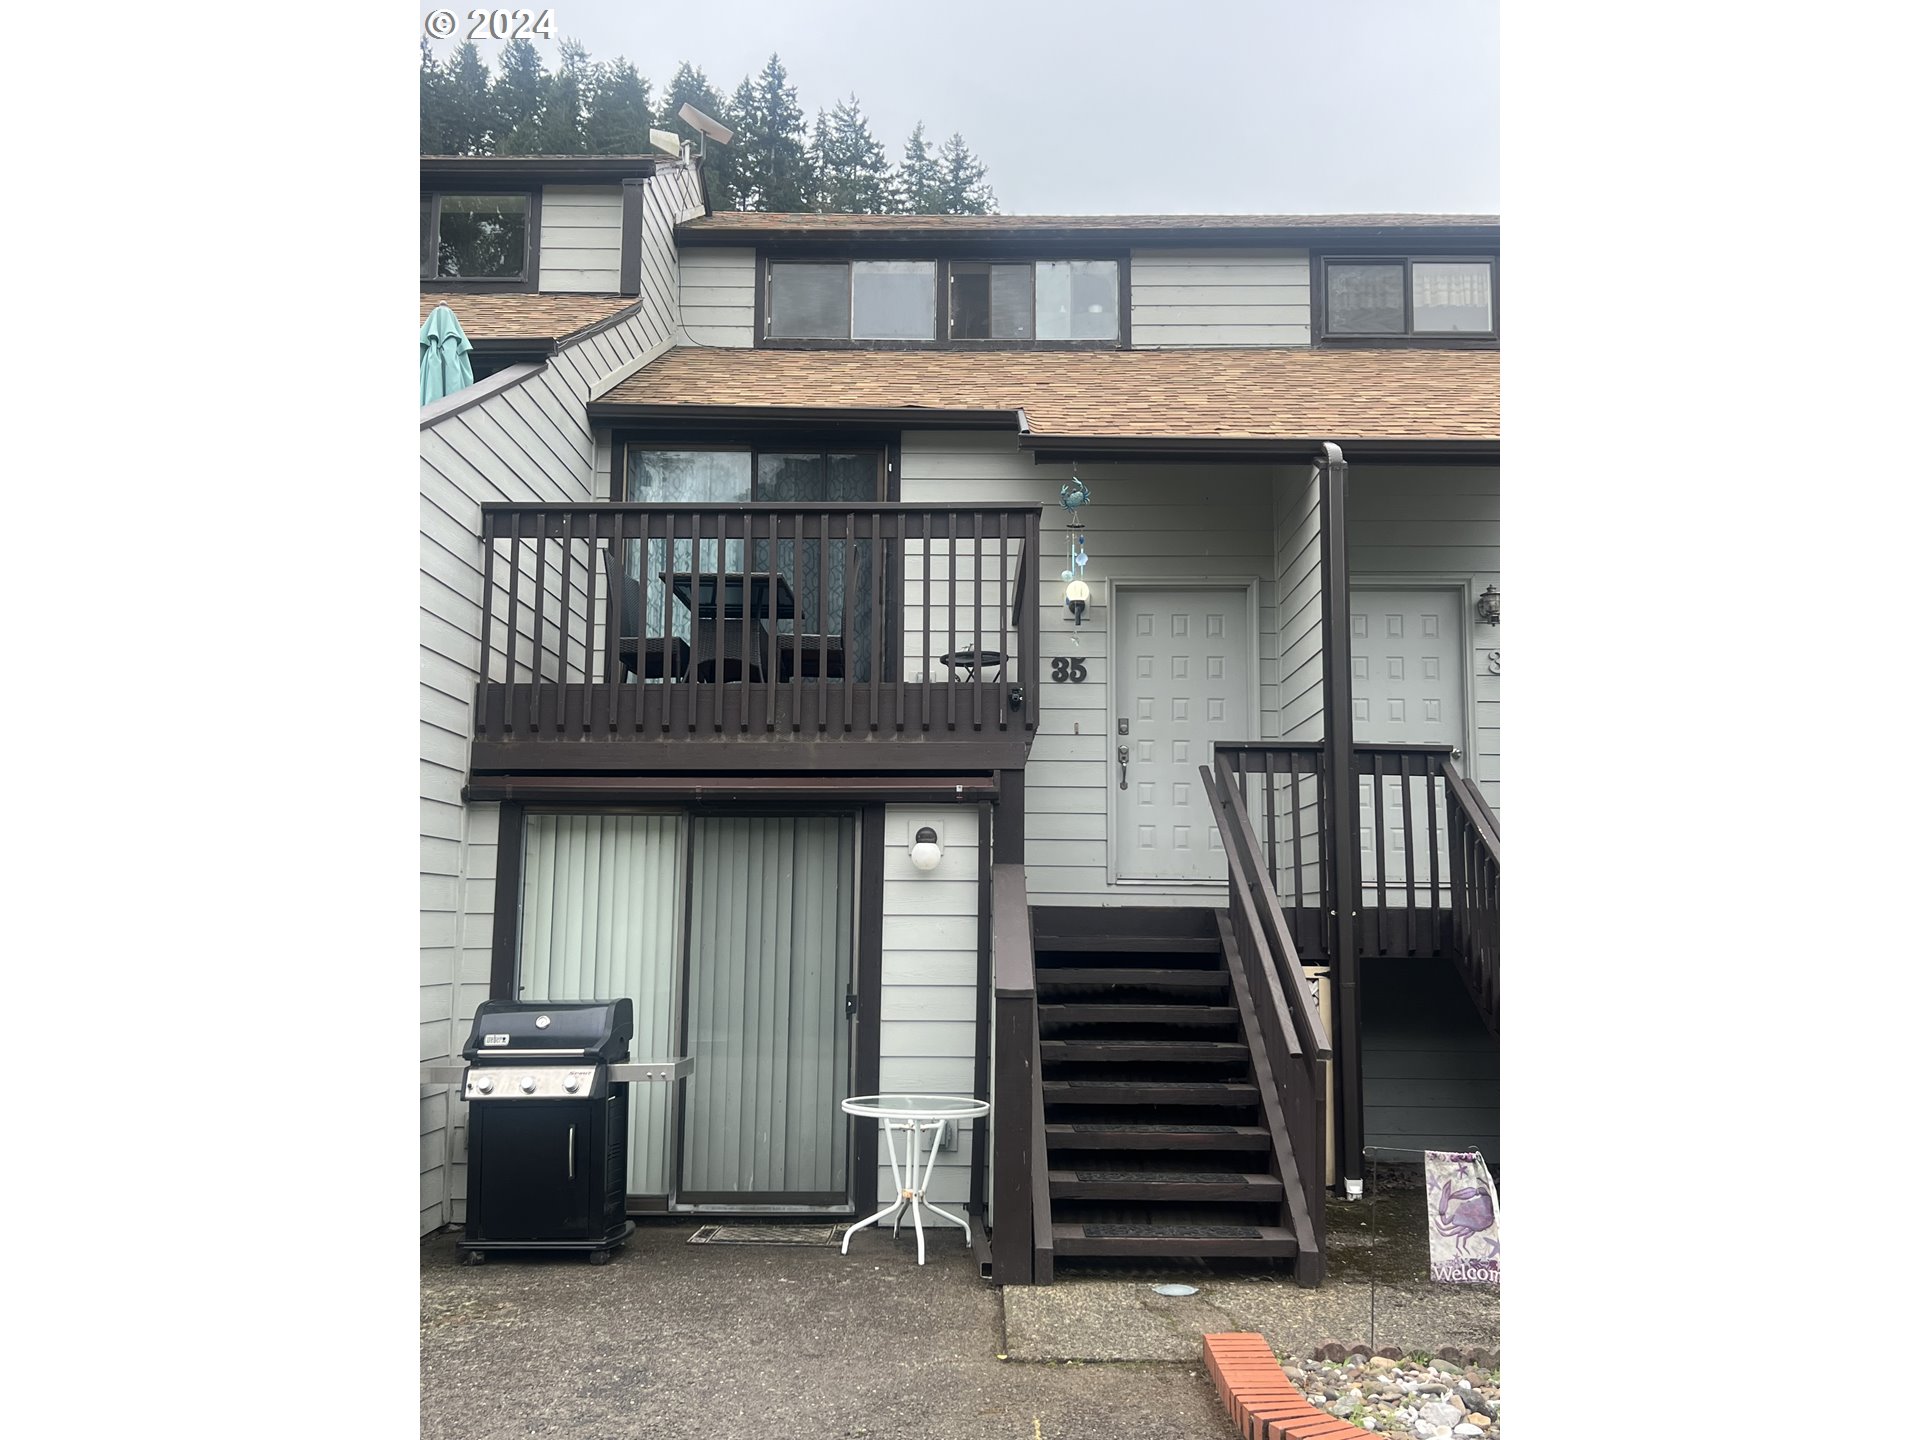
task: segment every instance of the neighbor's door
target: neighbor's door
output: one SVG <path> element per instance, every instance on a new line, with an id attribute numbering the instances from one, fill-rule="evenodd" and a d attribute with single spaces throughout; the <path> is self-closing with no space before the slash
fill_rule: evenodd
<path id="1" fill-rule="evenodd" d="M 852 816 L 694 817 L 689 861 L 688 958 L 685 1031 L 692 1070 L 685 1087 L 677 1203 L 683 1207 L 849 1208 L 849 1121 L 839 1107 L 850 1092 L 852 1046 L 847 1001 L 853 982 L 855 903 L 855 822 Z"/>
<path id="2" fill-rule="evenodd" d="M 1355 587 L 1351 594 L 1354 733 L 1356 743 L 1444 743 L 1464 752 L 1466 729 L 1461 596 L 1458 590 Z M 1424 886 L 1429 879 L 1426 837 L 1430 824 L 1439 841 L 1440 885 L 1448 881 L 1444 814 L 1430 818 L 1431 790 L 1412 785 L 1411 814 L 1397 780 L 1388 782 L 1382 795 L 1389 904 L 1404 902 L 1404 891 L 1396 896 L 1390 888 L 1405 881 L 1404 835 L 1409 821 L 1414 826 L 1415 886 Z M 1373 885 L 1377 872 L 1372 780 L 1363 776 L 1360 781 L 1359 825 L 1362 885 Z"/>
<path id="3" fill-rule="evenodd" d="M 1210 760 L 1212 742 L 1255 737 L 1248 699 L 1249 620 L 1246 589 L 1165 589 L 1116 585 L 1114 649 L 1116 734 L 1109 736 L 1116 841 L 1115 872 L 1117 879 L 1212 883 L 1225 880 L 1224 850 L 1197 772 Z M 1122 789 L 1121 747 L 1127 754 Z M 1116 733 L 1124 720 L 1127 734 Z"/>

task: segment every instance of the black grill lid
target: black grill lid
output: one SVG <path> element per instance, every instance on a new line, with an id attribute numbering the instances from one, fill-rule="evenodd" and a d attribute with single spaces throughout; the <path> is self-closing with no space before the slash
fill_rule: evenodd
<path id="1" fill-rule="evenodd" d="M 477 1010 L 472 1031 L 461 1055 L 471 1063 L 501 1060 L 562 1062 L 582 1058 L 615 1064 L 629 1059 L 634 1025 L 631 998 L 608 1001 L 545 1003 L 486 1001 Z"/>

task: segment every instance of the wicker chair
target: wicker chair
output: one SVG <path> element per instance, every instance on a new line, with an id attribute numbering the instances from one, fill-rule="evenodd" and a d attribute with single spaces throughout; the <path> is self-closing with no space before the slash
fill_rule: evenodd
<path id="1" fill-rule="evenodd" d="M 639 581 L 615 569 L 613 554 L 610 549 L 602 552 L 610 597 L 617 590 L 620 597 L 618 627 L 613 640 L 614 651 L 627 674 L 643 680 L 686 678 L 689 668 L 690 649 L 687 641 L 676 637 L 640 637 L 643 598 Z"/>
<path id="2" fill-rule="evenodd" d="M 842 637 L 813 634 L 781 634 L 776 637 L 777 679 L 783 682 L 792 680 L 796 673 L 803 678 L 821 678 L 823 671 L 822 645 L 824 641 L 824 677 L 834 679 L 846 679 L 846 654 Z"/>

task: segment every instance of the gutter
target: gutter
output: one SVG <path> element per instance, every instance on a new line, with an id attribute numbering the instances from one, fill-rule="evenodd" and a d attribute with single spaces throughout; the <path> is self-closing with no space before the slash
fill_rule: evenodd
<path id="1" fill-rule="evenodd" d="M 667 404 L 601 401 L 588 404 L 588 415 L 591 420 L 626 421 L 673 421 L 687 424 L 737 422 L 786 422 L 811 426 L 860 425 L 906 428 L 987 429 L 1013 429 L 1020 423 L 1023 413 L 1016 409 L 973 409 L 939 410 L 915 407 L 865 407 Z"/>

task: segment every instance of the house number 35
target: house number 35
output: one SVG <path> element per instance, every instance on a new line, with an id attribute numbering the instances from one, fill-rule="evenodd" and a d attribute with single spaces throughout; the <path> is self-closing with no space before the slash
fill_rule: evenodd
<path id="1" fill-rule="evenodd" d="M 1081 683 L 1086 679 L 1087 671 L 1084 659 L 1077 657 L 1062 657 L 1053 657 L 1051 664 L 1051 679 L 1057 683 Z"/>

